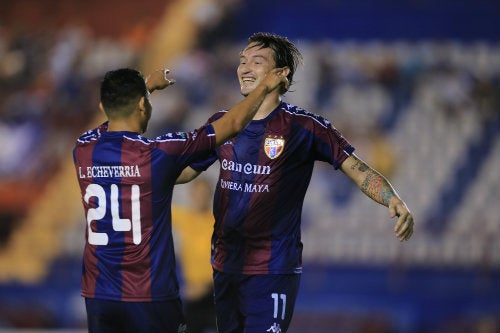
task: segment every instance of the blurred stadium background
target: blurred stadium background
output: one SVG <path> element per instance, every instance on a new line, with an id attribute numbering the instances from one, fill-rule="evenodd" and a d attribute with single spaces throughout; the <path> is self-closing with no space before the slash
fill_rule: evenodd
<path id="1" fill-rule="evenodd" d="M 327 117 L 356 145 L 358 154 L 388 176 L 412 209 L 417 222 L 414 237 L 408 243 L 399 243 L 392 234 L 393 225 L 385 209 L 364 198 L 343 176 L 318 163 L 305 203 L 303 227 L 304 274 L 290 333 L 341 333 L 500 332 L 500 101 L 500 2 L 493 0 L 250 0 L 152 0 L 146 1 L 0 0 L 0 331 L 30 330 L 85 331 L 84 303 L 79 294 L 81 254 L 85 225 L 71 158 L 71 149 L 78 134 L 102 121 L 97 108 L 99 81 L 106 70 L 126 66 L 138 68 L 145 73 L 167 65 L 178 82 L 170 91 L 153 95 L 154 114 L 149 137 L 164 131 L 196 128 L 216 110 L 230 106 L 240 99 L 235 72 L 239 51 L 250 33 L 269 30 L 294 40 L 304 54 L 305 64 L 296 74 L 297 85 L 284 99 Z M 176 201 L 188 200 L 181 185 L 176 191 Z M 215 181 L 217 167 L 208 172 Z"/>

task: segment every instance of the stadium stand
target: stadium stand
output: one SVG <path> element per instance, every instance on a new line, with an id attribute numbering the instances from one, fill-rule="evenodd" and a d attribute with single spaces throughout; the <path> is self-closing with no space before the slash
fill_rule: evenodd
<path id="1" fill-rule="evenodd" d="M 106 69 L 130 65 L 152 70 L 167 62 L 178 82 L 167 98 L 154 95 L 153 104 L 156 109 L 149 135 L 168 129 L 188 129 L 199 125 L 216 110 L 233 104 L 239 98 L 234 71 L 238 52 L 247 35 L 257 28 L 286 34 L 297 40 L 306 62 L 297 75 L 297 84 L 285 99 L 328 117 L 357 146 L 359 154 L 388 175 L 410 205 L 418 224 L 413 240 L 401 245 L 392 235 L 392 224 L 385 209 L 364 198 L 351 184 L 322 164 L 317 164 L 304 208 L 303 232 L 305 273 L 291 332 L 329 332 L 334 325 L 338 332 L 495 332 L 500 326 L 500 228 L 497 205 L 500 200 L 500 94 L 500 43 L 490 20 L 500 15 L 494 1 L 481 1 L 468 7 L 467 1 L 451 1 L 455 8 L 447 13 L 448 0 L 433 8 L 430 1 L 412 2 L 406 8 L 388 0 L 378 9 L 362 1 L 338 1 L 322 34 L 305 24 L 291 26 L 285 17 L 310 22 L 309 11 L 320 11 L 327 2 L 316 0 L 300 11 L 296 0 L 288 1 L 281 18 L 269 19 L 279 2 L 262 6 L 235 1 L 176 1 L 187 5 L 163 16 L 164 1 L 153 1 L 143 10 L 110 2 L 88 1 L 84 7 L 78 1 L 30 3 L 28 14 L 20 14 L 24 1 L 0 3 L 0 145 L 4 148 L 0 154 L 0 328 L 85 328 L 82 301 L 79 295 L 80 261 L 84 223 L 73 185 L 70 151 L 77 134 L 98 121 L 96 109 L 98 79 Z M 398 15 L 410 22 L 427 14 L 467 17 L 467 12 L 482 14 L 482 25 L 469 21 L 469 30 L 454 30 L 430 19 L 425 27 L 408 29 L 409 37 L 400 36 L 407 26 Z M 108 24 L 108 12 L 125 17 L 136 17 L 138 25 L 122 26 Z M 69 25 L 62 21 L 76 12 L 96 14 L 94 23 L 80 21 Z M 201 29 L 179 28 L 181 18 L 191 15 Z M 47 27 L 38 31 L 18 29 L 13 23 L 16 17 L 26 19 L 17 26 Z M 57 7 L 60 11 L 59 19 L 47 20 L 46 10 Z M 368 19 L 365 27 L 356 26 L 355 12 Z M 383 24 L 374 12 L 393 20 L 394 28 Z M 247 20 L 257 17 L 256 8 L 267 9 L 253 25 Z M 372 33 L 378 40 L 366 35 L 366 26 L 374 27 Z M 179 188 L 178 200 L 188 200 Z M 162 42 L 150 45 L 149 37 Z M 177 28 L 186 34 L 173 34 Z M 180 54 L 164 53 L 176 49 Z M 439 30 L 439 38 L 431 38 Z"/>

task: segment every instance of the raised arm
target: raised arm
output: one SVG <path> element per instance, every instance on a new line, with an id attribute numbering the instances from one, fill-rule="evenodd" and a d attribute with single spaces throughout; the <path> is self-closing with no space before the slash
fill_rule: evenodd
<path id="1" fill-rule="evenodd" d="M 160 90 L 172 85 L 176 82 L 174 79 L 170 79 L 166 76 L 168 75 L 170 71 L 166 68 L 162 68 L 152 72 L 152 73 L 147 76 L 145 80 L 146 86 L 149 92 L 151 93 L 155 90 Z"/>
<path id="2" fill-rule="evenodd" d="M 405 203 L 399 196 L 386 178 L 363 161 L 353 154 L 344 161 L 340 168 L 358 187 L 363 193 L 373 200 L 389 208 L 389 213 L 391 218 L 398 217 L 394 230 L 400 241 L 408 240 L 412 236 L 414 223 L 413 216 L 407 207 Z"/>

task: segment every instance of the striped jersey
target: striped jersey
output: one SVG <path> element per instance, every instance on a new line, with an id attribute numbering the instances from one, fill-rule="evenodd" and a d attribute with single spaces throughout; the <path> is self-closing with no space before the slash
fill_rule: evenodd
<path id="1" fill-rule="evenodd" d="M 73 155 L 77 178 L 79 182 L 87 225 L 82 272 L 82 296 L 90 298 L 136 302 L 162 301 L 176 298 L 179 294 L 171 226 L 171 204 L 173 189 L 177 178 L 185 167 L 194 161 L 204 158 L 215 149 L 215 135 L 212 125 L 207 125 L 191 132 L 182 132 L 165 134 L 154 139 L 148 139 L 134 132 L 108 132 L 106 123 L 97 128 L 86 132 L 79 137 L 73 151 Z"/>
<path id="2" fill-rule="evenodd" d="M 300 226 L 303 202 L 312 174 L 315 160 L 329 162 L 336 170 L 355 148 L 324 118 L 287 103 L 281 103 L 269 116 L 261 120 L 254 120 L 236 137 L 228 141 L 216 150 L 216 154 L 203 162 L 190 165 L 196 170 L 203 171 L 218 159 L 220 163 L 220 173 L 214 197 L 214 208 L 215 224 L 212 239 L 213 246 L 212 263 L 214 269 L 229 273 L 256 274 L 285 274 L 302 273 L 302 247 Z M 219 111 L 209 121 L 219 118 L 226 111 Z"/>

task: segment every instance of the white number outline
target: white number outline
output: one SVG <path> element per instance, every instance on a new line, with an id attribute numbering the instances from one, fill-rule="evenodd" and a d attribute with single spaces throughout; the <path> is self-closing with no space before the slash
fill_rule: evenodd
<path id="1" fill-rule="evenodd" d="M 272 293 L 271 296 L 273 298 L 274 302 L 274 307 L 273 318 L 278 318 L 279 303 L 279 299 L 283 300 L 282 301 L 282 305 L 281 318 L 283 320 L 285 319 L 286 299 L 287 298 L 286 294 L 284 294 Z"/>
<path id="2" fill-rule="evenodd" d="M 135 184 L 131 186 L 131 212 L 132 220 L 121 218 L 120 213 L 119 190 L 118 185 L 112 183 L 111 188 L 110 199 L 110 205 L 113 230 L 123 232 L 132 230 L 133 243 L 136 245 L 140 244 L 142 239 L 141 229 L 140 208 L 140 186 Z M 88 230 L 88 242 L 92 245 L 108 245 L 109 241 L 108 235 L 104 232 L 94 232 L 91 227 L 91 223 L 102 219 L 106 214 L 107 207 L 106 192 L 102 185 L 96 184 L 91 184 L 87 186 L 84 197 L 84 201 L 89 205 L 91 197 L 96 197 L 98 201 L 98 206 L 88 209 L 86 218 Z"/>

